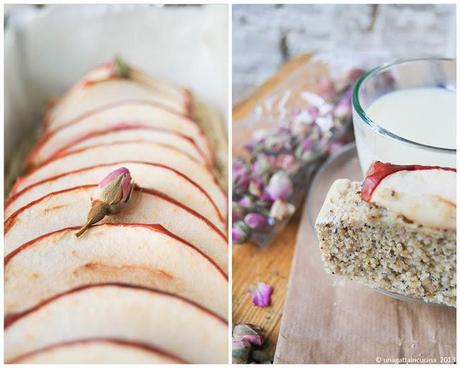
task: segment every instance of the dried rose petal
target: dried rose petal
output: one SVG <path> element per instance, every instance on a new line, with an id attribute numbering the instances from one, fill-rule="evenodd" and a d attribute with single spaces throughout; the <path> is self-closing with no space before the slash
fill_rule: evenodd
<path id="1" fill-rule="evenodd" d="M 272 200 L 283 199 L 287 199 L 292 195 L 293 189 L 293 185 L 291 180 L 287 174 L 283 171 L 278 171 L 271 177 L 268 186 L 266 187 L 266 191 L 270 196 Z"/>
<path id="2" fill-rule="evenodd" d="M 251 294 L 253 304 L 256 306 L 262 307 L 266 307 L 270 305 L 272 292 L 273 292 L 273 288 L 269 285 L 262 282 L 258 282 L 255 286 L 250 288 L 249 290 L 250 296 Z"/>

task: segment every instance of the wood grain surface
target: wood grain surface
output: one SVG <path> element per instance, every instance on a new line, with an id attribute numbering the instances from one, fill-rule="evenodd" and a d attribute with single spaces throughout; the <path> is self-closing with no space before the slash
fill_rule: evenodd
<path id="1" fill-rule="evenodd" d="M 234 325 L 242 323 L 252 323 L 262 327 L 266 338 L 268 351 L 274 353 L 280 328 L 280 323 L 286 295 L 288 281 L 300 217 L 300 213 L 296 213 L 286 227 L 271 245 L 265 248 L 261 248 L 249 243 L 233 246 L 233 263 L 232 267 L 233 273 L 232 285 L 233 303 L 233 314 L 232 319 Z M 310 59 L 311 55 L 303 54 L 291 60 L 280 69 L 278 73 L 273 76 L 252 93 L 249 98 L 236 105 L 233 109 L 233 122 L 245 118 L 262 99 L 269 94 L 282 82 Z M 253 306 L 248 291 L 249 287 L 260 281 L 266 282 L 274 288 L 271 307 L 263 308 Z"/>

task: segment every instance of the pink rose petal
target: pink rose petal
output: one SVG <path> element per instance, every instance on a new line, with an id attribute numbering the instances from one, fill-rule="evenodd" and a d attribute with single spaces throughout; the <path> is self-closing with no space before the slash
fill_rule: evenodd
<path id="1" fill-rule="evenodd" d="M 262 282 L 258 282 L 255 286 L 250 288 L 249 290 L 250 296 L 251 294 L 253 304 L 256 306 L 262 307 L 266 307 L 270 305 L 272 292 L 273 292 L 273 288 L 269 285 Z"/>

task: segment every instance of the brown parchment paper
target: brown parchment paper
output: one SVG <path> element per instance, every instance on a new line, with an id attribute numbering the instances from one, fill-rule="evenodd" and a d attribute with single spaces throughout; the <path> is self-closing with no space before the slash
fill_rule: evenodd
<path id="1" fill-rule="evenodd" d="M 360 284 L 330 275 L 324 271 L 317 241 L 308 219 L 306 208 L 304 209 L 298 235 L 280 333 L 275 354 L 275 363 L 449 363 L 454 363 L 456 355 L 456 309 L 426 304 L 403 302 L 381 294 Z M 341 174 L 349 172 L 345 177 L 356 179 L 357 158 L 355 157 L 340 165 Z M 311 205 L 316 208 L 321 205 L 324 197 L 314 196 L 308 200 L 316 202 Z"/>

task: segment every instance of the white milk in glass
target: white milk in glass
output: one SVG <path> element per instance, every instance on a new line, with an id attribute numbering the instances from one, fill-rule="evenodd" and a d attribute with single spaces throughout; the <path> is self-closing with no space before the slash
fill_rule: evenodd
<path id="1" fill-rule="evenodd" d="M 395 91 L 381 97 L 376 100 L 366 109 L 366 113 L 374 123 L 398 136 L 414 142 L 436 147 L 456 149 L 456 92 L 442 88 L 417 88 Z M 435 165 L 451 167 L 456 167 L 455 155 L 438 152 L 395 141 L 391 139 L 361 131 L 361 137 L 357 137 L 358 148 L 363 172 L 365 172 L 373 160 L 379 160 L 399 164 L 414 164 Z"/>

